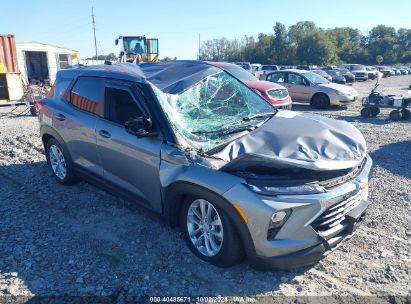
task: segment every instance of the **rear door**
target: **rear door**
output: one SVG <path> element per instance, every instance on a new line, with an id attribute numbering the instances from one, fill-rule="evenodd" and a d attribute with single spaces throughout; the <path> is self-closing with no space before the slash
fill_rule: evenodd
<path id="1" fill-rule="evenodd" d="M 65 142 L 73 161 L 76 165 L 97 175 L 102 176 L 103 172 L 97 152 L 97 146 L 96 127 L 97 117 L 103 113 L 102 105 L 103 81 L 97 78 L 89 77 L 79 77 L 74 84 L 69 93 L 69 104 L 61 108 L 57 108 L 55 114 L 56 122 L 55 126 Z"/>
<path id="2" fill-rule="evenodd" d="M 161 212 L 160 178 L 159 174 L 160 160 L 160 150 L 162 142 L 162 137 L 138 137 L 127 132 L 124 125 L 127 120 L 134 117 L 150 117 L 136 86 L 131 83 L 107 80 L 105 83 L 104 106 L 105 110 L 104 117 L 98 118 L 96 129 L 97 133 L 98 153 L 102 161 L 104 173 L 104 179 L 124 191 L 125 194 L 131 196 L 139 202 L 148 206 L 158 212 Z"/>

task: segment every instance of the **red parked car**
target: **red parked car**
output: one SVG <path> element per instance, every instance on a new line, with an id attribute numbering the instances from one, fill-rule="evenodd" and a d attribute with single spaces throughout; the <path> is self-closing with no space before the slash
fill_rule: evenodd
<path id="1" fill-rule="evenodd" d="M 276 83 L 265 81 L 260 81 L 253 75 L 237 65 L 229 63 L 221 62 L 207 62 L 210 64 L 219 67 L 246 84 L 250 88 L 252 89 L 264 98 L 268 102 L 276 108 L 281 109 L 291 109 L 292 105 L 292 100 L 286 88 Z"/>

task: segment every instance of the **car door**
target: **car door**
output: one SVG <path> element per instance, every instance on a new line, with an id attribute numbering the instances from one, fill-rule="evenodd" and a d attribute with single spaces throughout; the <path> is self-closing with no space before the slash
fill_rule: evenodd
<path id="1" fill-rule="evenodd" d="M 75 82 L 68 95 L 68 103 L 62 104 L 57 110 L 55 114 L 56 120 L 56 126 L 68 149 L 73 162 L 77 166 L 101 177 L 103 173 L 100 160 L 97 154 L 97 139 L 95 130 L 97 119 L 103 112 L 102 106 L 103 80 L 91 77 L 79 77 Z"/>
<path id="2" fill-rule="evenodd" d="M 162 142 L 162 136 L 148 137 L 138 137 L 127 132 L 125 127 L 125 123 L 128 119 L 138 117 L 149 117 L 149 114 L 144 105 L 142 97 L 131 83 L 106 80 L 105 84 L 104 103 L 104 117 L 98 118 L 96 129 L 97 135 L 98 153 L 102 162 L 104 179 L 123 191 L 127 195 L 131 196 L 139 202 L 150 207 L 156 211 L 161 212 L 161 202 L 159 168 L 160 166 L 160 150 Z"/>
<path id="3" fill-rule="evenodd" d="M 311 94 L 310 95 L 311 90 L 308 82 L 304 77 L 299 74 L 290 72 L 288 72 L 286 76 L 286 81 L 285 86 L 288 90 L 291 97 L 293 101 L 306 103 L 311 101 L 310 100 Z"/>

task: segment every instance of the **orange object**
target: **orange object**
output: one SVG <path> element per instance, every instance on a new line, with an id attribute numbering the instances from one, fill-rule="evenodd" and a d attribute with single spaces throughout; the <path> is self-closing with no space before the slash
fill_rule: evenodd
<path id="1" fill-rule="evenodd" d="M 17 57 L 17 53 L 14 35 L 4 35 L 0 34 L 0 65 L 4 65 L 3 72 L 6 73 L 19 73 Z"/>

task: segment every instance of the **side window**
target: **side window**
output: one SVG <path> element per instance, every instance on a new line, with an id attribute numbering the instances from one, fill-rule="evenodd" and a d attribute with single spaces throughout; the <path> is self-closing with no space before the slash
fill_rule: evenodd
<path id="1" fill-rule="evenodd" d="M 280 83 L 284 83 L 285 81 L 285 73 L 272 73 L 267 76 L 267 80 L 273 82 Z"/>
<path id="2" fill-rule="evenodd" d="M 299 75 L 291 73 L 289 73 L 288 76 L 288 83 L 291 84 L 299 85 L 303 85 L 303 78 Z"/>
<path id="3" fill-rule="evenodd" d="M 75 84 L 71 92 L 70 99 L 71 104 L 78 108 L 91 113 L 95 114 L 99 114 L 99 104 L 100 96 L 102 88 L 102 82 L 100 79 L 92 78 L 80 77 Z"/>
<path id="4" fill-rule="evenodd" d="M 135 117 L 140 117 L 144 115 L 129 92 L 127 90 L 109 87 L 106 87 L 105 92 L 106 116 L 107 119 L 117 124 L 124 125 L 126 121 L 130 118 Z"/>

